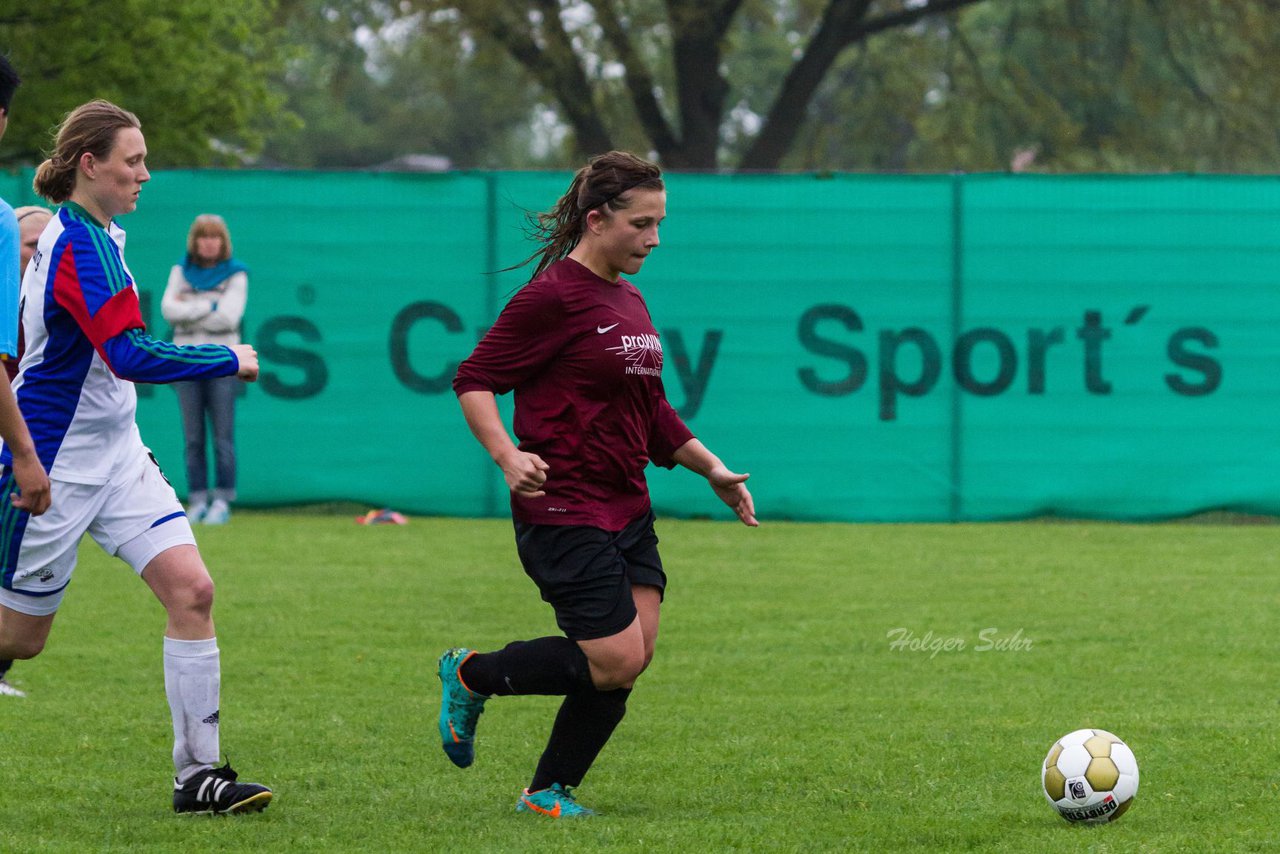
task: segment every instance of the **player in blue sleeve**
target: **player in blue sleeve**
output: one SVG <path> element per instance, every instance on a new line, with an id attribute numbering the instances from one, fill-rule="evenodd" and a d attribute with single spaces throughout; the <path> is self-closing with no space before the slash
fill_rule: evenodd
<path id="1" fill-rule="evenodd" d="M 13 487 L 8 496 L 13 508 L 35 515 L 43 514 L 50 504 L 50 482 L 7 381 L 0 390 L 0 438 L 11 451 L 11 463 L 0 471 L 0 481 Z M 13 209 L 0 198 L 0 357 L 7 364 L 18 357 L 19 254 L 20 230 Z M 6 57 L 0 54 L 0 139 L 4 136 L 8 123 L 12 99 L 20 80 Z M 5 678 L 13 660 L 0 649 L 0 696 L 24 696 L 23 692 L 13 687 Z"/>

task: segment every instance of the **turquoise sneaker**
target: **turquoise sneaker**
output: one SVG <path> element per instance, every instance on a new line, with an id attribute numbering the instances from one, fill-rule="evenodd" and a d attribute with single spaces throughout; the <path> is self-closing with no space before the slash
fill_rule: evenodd
<path id="1" fill-rule="evenodd" d="M 533 813 L 557 819 L 564 818 L 584 818 L 598 815 L 595 811 L 578 804 L 572 794 L 572 787 L 564 787 L 557 783 L 547 788 L 531 793 L 527 788 L 523 791 L 516 806 L 516 811 Z"/>
<path id="2" fill-rule="evenodd" d="M 460 667 L 475 651 L 465 648 L 451 648 L 443 653 L 438 662 L 438 673 L 442 686 L 441 707 L 438 724 L 444 752 L 455 765 L 464 768 L 470 766 L 474 759 L 474 741 L 476 724 L 488 697 L 474 692 L 467 688 L 459 676 Z"/>

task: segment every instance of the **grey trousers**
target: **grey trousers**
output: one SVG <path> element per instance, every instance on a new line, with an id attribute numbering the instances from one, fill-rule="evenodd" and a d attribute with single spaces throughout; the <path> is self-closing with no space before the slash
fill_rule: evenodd
<path id="1" fill-rule="evenodd" d="M 235 376 L 175 383 L 179 401 L 185 441 L 185 456 L 189 503 L 207 502 L 210 496 L 206 452 L 206 420 L 212 426 L 215 478 L 212 497 L 230 502 L 235 499 L 236 479 L 236 459 L 234 443 L 234 410 L 240 382 Z"/>

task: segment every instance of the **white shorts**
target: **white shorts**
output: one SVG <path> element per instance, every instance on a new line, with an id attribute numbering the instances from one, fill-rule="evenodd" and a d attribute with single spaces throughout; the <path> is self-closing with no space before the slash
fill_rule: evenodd
<path id="1" fill-rule="evenodd" d="M 79 542 L 86 531 L 110 555 L 120 557 L 139 574 L 154 557 L 172 546 L 196 544 L 190 525 L 176 494 L 148 450 L 140 445 L 128 463 L 118 467 L 106 484 L 84 484 L 51 479 L 51 506 L 45 514 L 34 517 L 11 506 L 9 496 L 15 488 L 11 469 L 0 470 L 0 604 L 25 614 L 43 616 L 56 613 L 75 567 Z"/>

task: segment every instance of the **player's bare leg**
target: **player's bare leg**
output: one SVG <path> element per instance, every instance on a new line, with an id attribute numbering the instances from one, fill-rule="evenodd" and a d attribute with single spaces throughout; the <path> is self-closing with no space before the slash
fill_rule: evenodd
<path id="1" fill-rule="evenodd" d="M 15 659 L 31 659 L 42 651 L 51 629 L 54 615 L 32 616 L 0 605 L 0 696 L 26 697 L 26 693 L 7 682 L 7 674 Z"/>
<path id="2" fill-rule="evenodd" d="M 270 789 L 258 784 L 237 782 L 237 775 L 229 766 L 215 767 L 219 757 L 220 656 L 216 641 L 212 616 L 214 586 L 195 545 L 176 545 L 160 553 L 144 568 L 142 576 L 165 608 L 168 618 L 164 643 L 165 690 L 170 704 L 175 736 L 173 757 L 176 771 L 173 801 L 175 812 L 225 814 L 261 811 L 273 798 Z"/>

